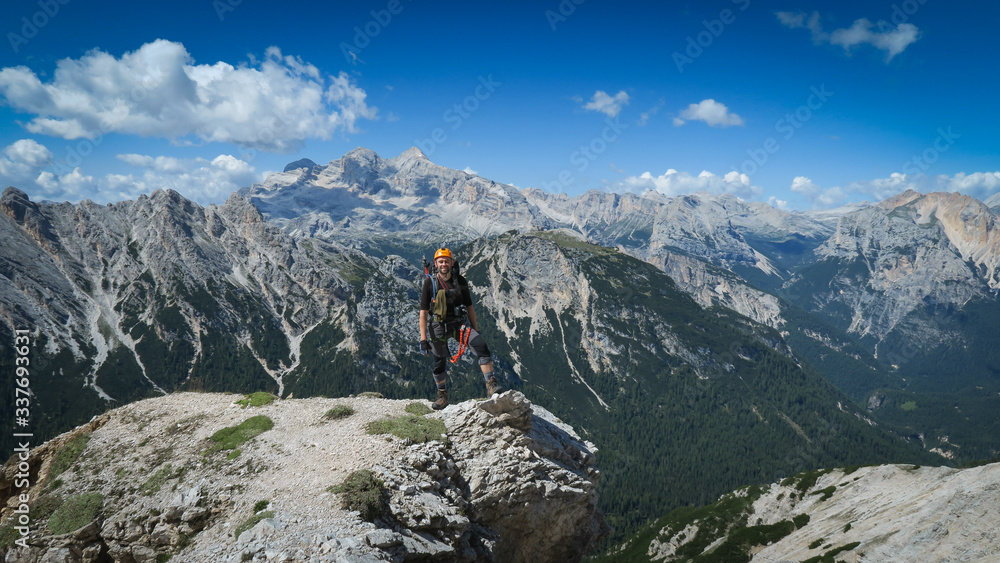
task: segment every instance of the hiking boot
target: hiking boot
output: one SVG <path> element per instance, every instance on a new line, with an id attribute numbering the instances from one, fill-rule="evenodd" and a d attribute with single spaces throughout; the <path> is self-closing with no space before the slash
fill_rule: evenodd
<path id="1" fill-rule="evenodd" d="M 438 390 L 438 399 L 430 406 L 435 410 L 440 410 L 444 408 L 448 405 L 448 394 L 447 390 Z"/>
<path id="2" fill-rule="evenodd" d="M 499 384 L 495 377 L 490 377 L 486 383 L 487 391 L 487 395 L 491 396 L 497 393 L 503 393 L 503 388 Z"/>

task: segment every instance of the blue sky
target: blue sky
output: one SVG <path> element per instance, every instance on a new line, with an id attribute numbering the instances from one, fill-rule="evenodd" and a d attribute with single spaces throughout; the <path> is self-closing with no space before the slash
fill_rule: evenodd
<path id="1" fill-rule="evenodd" d="M 608 2 L 604 0 L 556 0 L 528 2 L 422 2 L 410 0 L 278 3 L 249 0 L 206 0 L 165 3 L 44 0 L 7 7 L 0 50 L 0 183 L 20 187 L 36 200 L 114 202 L 169 187 L 200 203 L 222 202 L 231 193 L 304 156 L 322 165 L 361 145 L 389 158 L 417 145 L 435 163 L 513 185 L 578 195 L 589 189 L 641 192 L 653 188 L 671 196 L 703 190 L 800 210 L 882 199 L 906 189 L 960 191 L 983 200 L 1000 190 L 1000 113 L 996 109 L 999 7 L 993 3 L 947 3 L 939 1 L 833 2 L 730 0 L 711 2 Z"/>

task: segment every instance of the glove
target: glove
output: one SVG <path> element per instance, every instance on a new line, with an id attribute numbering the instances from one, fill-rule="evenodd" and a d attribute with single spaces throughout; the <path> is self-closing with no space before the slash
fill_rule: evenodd
<path id="1" fill-rule="evenodd" d="M 431 347 L 428 341 L 427 340 L 423 340 L 421 341 L 420 342 L 420 350 L 422 354 L 427 355 L 431 352 Z"/>

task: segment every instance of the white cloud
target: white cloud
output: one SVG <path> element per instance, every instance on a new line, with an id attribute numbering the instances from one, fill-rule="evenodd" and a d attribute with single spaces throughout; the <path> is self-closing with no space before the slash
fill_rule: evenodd
<path id="1" fill-rule="evenodd" d="M 688 120 L 699 120 L 704 122 L 713 127 L 718 126 L 723 127 L 744 125 L 744 121 L 742 117 L 734 113 L 729 113 L 728 108 L 724 104 L 717 102 L 713 99 L 706 99 L 696 104 L 692 103 L 686 108 L 680 112 L 679 117 L 675 117 L 673 122 L 675 126 L 681 126 Z"/>
<path id="2" fill-rule="evenodd" d="M 94 138 L 111 132 L 168 138 L 181 144 L 197 141 L 228 142 L 267 151 L 291 151 L 310 138 L 328 139 L 336 131 L 355 132 L 359 120 L 376 118 L 377 109 L 366 105 L 366 93 L 345 73 L 324 76 L 318 68 L 296 57 L 284 56 L 277 47 L 268 47 L 263 60 L 235 66 L 224 62 L 196 65 L 182 44 L 158 39 L 118 58 L 96 49 L 77 59 L 59 60 L 52 80 L 44 84 L 34 72 L 23 66 L 0 69 L 0 94 L 14 110 L 37 115 L 25 126 L 31 132 L 69 139 Z"/>
<path id="3" fill-rule="evenodd" d="M 187 198 L 202 204 L 224 200 L 230 193 L 260 180 L 253 167 L 249 163 L 230 155 L 220 155 L 209 161 L 203 158 L 183 159 L 161 156 L 154 157 L 136 154 L 117 155 L 120 160 L 141 169 L 140 173 L 123 175 L 110 175 L 102 180 L 103 191 L 114 195 L 118 199 L 127 199 L 159 189 L 173 189 Z"/>
<path id="4" fill-rule="evenodd" d="M 819 13 L 814 11 L 807 19 L 806 13 L 776 12 L 776 15 L 781 23 L 792 29 L 801 28 L 805 28 L 810 30 L 814 43 L 820 43 L 828 39 L 829 35 L 824 32 L 819 21 Z"/>
<path id="5" fill-rule="evenodd" d="M 789 206 L 788 201 L 780 199 L 775 196 L 770 196 L 767 201 L 768 204 L 773 207 L 782 210 L 788 210 Z"/>
<path id="6" fill-rule="evenodd" d="M 889 177 L 851 182 L 842 187 L 822 188 L 806 177 L 796 177 L 790 186 L 791 191 L 801 194 L 814 209 L 827 209 L 843 204 L 851 195 L 859 195 L 871 200 L 879 201 L 892 197 L 909 189 L 922 193 L 936 192 L 958 192 L 982 201 L 1000 192 L 1000 171 L 993 172 L 959 173 L 951 176 L 947 175 L 930 176 L 922 174 L 910 175 L 902 173 L 891 173 Z"/>
<path id="7" fill-rule="evenodd" d="M 896 28 L 883 32 L 871 30 L 873 23 L 863 18 L 855 21 L 851 27 L 846 29 L 838 29 L 830 34 L 830 43 L 843 46 L 848 52 L 853 46 L 867 43 L 887 52 L 887 62 L 900 53 L 908 46 L 917 40 L 919 36 L 919 30 L 914 25 L 907 23 L 901 23 Z M 885 23 L 880 22 L 880 27 Z"/>
<path id="8" fill-rule="evenodd" d="M 9 145 L 0 152 L 0 182 L 18 187 L 36 199 L 63 201 L 75 201 L 89 199 L 102 203 L 134 198 L 158 189 L 174 189 L 186 197 L 201 204 L 222 202 L 231 192 L 261 180 L 250 163 L 230 155 L 218 155 L 210 161 L 202 158 L 180 159 L 172 157 L 135 154 L 121 154 L 116 157 L 123 162 L 140 170 L 127 174 L 108 174 L 102 177 L 89 176 L 79 167 L 72 168 L 56 163 L 48 148 L 30 139 L 24 139 Z"/>
<path id="9" fill-rule="evenodd" d="M 638 122 L 636 123 L 641 127 L 646 125 L 651 117 L 656 115 L 665 103 L 665 99 L 660 99 L 657 104 L 645 112 L 642 113 Z"/>
<path id="10" fill-rule="evenodd" d="M 629 104 L 629 96 L 624 90 L 620 91 L 613 97 L 609 96 L 606 92 L 598 89 L 593 96 L 591 101 L 585 104 L 582 108 L 588 111 L 598 111 L 603 113 L 612 118 L 618 115 L 621 110 L 623 105 Z"/>
<path id="11" fill-rule="evenodd" d="M 959 192 L 982 201 L 997 193 L 1000 193 L 1000 170 L 995 172 L 959 173 L 951 176 L 945 175 L 930 176 L 923 174 L 910 175 L 899 173 L 894 173 L 887 178 L 849 183 L 847 187 L 852 192 L 869 195 L 879 200 L 888 198 L 908 189 L 923 193 L 938 191 L 945 192 Z"/>
<path id="12" fill-rule="evenodd" d="M 52 153 L 44 146 L 31 139 L 23 139 L 17 141 L 0 151 L 0 182 L 4 188 L 9 185 L 18 187 L 34 185 L 45 167 L 52 164 L 54 160 Z"/>
<path id="13" fill-rule="evenodd" d="M 914 176 L 901 173 L 893 173 L 887 178 L 881 178 L 852 182 L 846 185 L 845 189 L 851 193 L 862 194 L 877 201 L 883 200 L 910 189 L 920 192 L 933 191 L 926 182 L 928 178 L 923 175 Z"/>
<path id="14" fill-rule="evenodd" d="M 22 139 L 5 148 L 3 152 L 9 158 L 14 161 L 22 162 L 29 165 L 38 167 L 48 165 L 53 162 L 53 156 L 49 149 L 33 140 L 29 139 Z"/>
<path id="15" fill-rule="evenodd" d="M 844 203 L 847 199 L 847 195 L 841 187 L 836 187 L 824 189 L 812 182 L 809 178 L 803 176 L 799 176 L 794 178 L 790 187 L 791 191 L 801 194 L 810 204 L 814 208 L 826 209 L 836 207 Z"/>
<path id="16" fill-rule="evenodd" d="M 814 43 L 828 43 L 841 46 L 848 52 L 856 45 L 869 44 L 887 53 L 886 63 L 902 52 L 919 38 L 920 30 L 911 23 L 902 23 L 895 25 L 880 20 L 876 25 L 864 18 L 856 19 L 850 28 L 837 29 L 830 33 L 824 31 L 819 21 L 819 12 L 813 12 L 807 19 L 806 13 L 776 12 L 777 19 L 784 25 L 792 29 L 801 28 L 809 29 Z"/>
<path id="17" fill-rule="evenodd" d="M 679 172 L 674 169 L 669 169 L 663 175 L 653 176 L 649 171 L 637 176 L 629 176 L 618 185 L 622 190 L 640 193 L 650 190 L 654 190 L 671 197 L 694 193 L 702 191 L 718 195 L 726 192 L 748 200 L 760 195 L 763 191 L 760 187 L 751 185 L 749 176 L 732 171 L 723 176 L 719 176 L 707 171 L 702 171 L 697 177 L 685 172 Z"/>
<path id="18" fill-rule="evenodd" d="M 464 172 L 468 174 L 478 176 L 478 172 L 467 166 L 463 171 Z"/>
<path id="19" fill-rule="evenodd" d="M 1000 171 L 980 172 L 969 174 L 959 173 L 951 177 L 943 176 L 937 176 L 936 181 L 938 185 L 938 190 L 952 192 L 957 191 L 980 200 L 984 200 L 1000 192 Z"/>

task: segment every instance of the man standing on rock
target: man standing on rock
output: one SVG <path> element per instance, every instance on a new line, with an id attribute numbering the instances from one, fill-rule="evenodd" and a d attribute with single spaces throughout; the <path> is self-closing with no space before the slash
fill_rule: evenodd
<path id="1" fill-rule="evenodd" d="M 446 385 L 448 346 L 449 337 L 457 340 L 460 346 L 458 354 L 451 360 L 455 363 L 468 344 L 476 353 L 489 396 L 502 391 L 493 372 L 493 363 L 488 346 L 478 331 L 478 326 L 466 278 L 453 271 L 455 263 L 451 251 L 441 247 L 434 255 L 434 272 L 427 272 L 420 297 L 420 346 L 422 354 L 433 352 L 434 358 L 433 376 L 438 389 L 438 398 L 431 406 L 437 411 L 448 405 L 448 394 Z"/>

